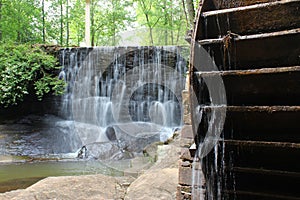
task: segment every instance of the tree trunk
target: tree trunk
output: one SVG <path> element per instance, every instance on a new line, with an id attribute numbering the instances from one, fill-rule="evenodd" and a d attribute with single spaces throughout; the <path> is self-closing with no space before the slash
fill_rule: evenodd
<path id="1" fill-rule="evenodd" d="M 90 0 L 86 0 L 85 15 L 85 42 L 86 46 L 91 46 L 90 37 L 90 25 L 91 24 L 90 20 L 91 22 L 90 17 Z"/>
<path id="2" fill-rule="evenodd" d="M 168 29 L 167 31 L 168 23 L 168 17 L 167 4 L 166 0 L 164 2 L 164 27 L 165 25 L 164 36 L 165 37 L 164 39 L 165 41 L 164 40 L 165 45 L 168 45 Z"/>
<path id="3" fill-rule="evenodd" d="M 174 37 L 173 22 L 173 0 L 171 0 L 171 4 L 169 5 L 171 5 L 170 12 L 171 12 L 170 17 L 170 27 L 172 27 L 171 34 L 171 45 L 174 45 Z"/>
<path id="4" fill-rule="evenodd" d="M 187 25 L 187 27 L 189 27 L 189 23 L 188 16 L 186 9 L 185 0 L 182 0 L 183 11 L 184 11 L 186 21 Z"/>
<path id="5" fill-rule="evenodd" d="M 66 22 L 67 20 L 66 25 L 66 33 L 67 31 L 66 36 L 66 45 L 68 48 L 69 44 L 69 0 L 67 0 L 66 3 Z"/>
<path id="6" fill-rule="evenodd" d="M 180 33 L 182 27 L 180 25 L 177 30 L 176 44 L 178 45 L 179 41 Z M 183 16 L 181 16 L 180 18 L 182 21 Z"/>
<path id="7" fill-rule="evenodd" d="M 186 1 L 186 5 L 188 10 L 188 15 L 190 28 L 193 28 L 194 21 L 195 15 L 195 11 L 194 7 L 193 0 L 184 0 Z"/>
<path id="8" fill-rule="evenodd" d="M 46 40 L 45 31 L 45 0 L 42 0 L 42 38 L 44 45 Z"/>
<path id="9" fill-rule="evenodd" d="M 63 4 L 62 0 L 60 2 L 60 45 L 63 45 Z"/>
<path id="10" fill-rule="evenodd" d="M 94 16 L 95 8 L 95 4 L 92 3 L 91 5 L 90 16 L 90 23 L 91 27 L 90 25 L 91 30 L 90 34 L 91 40 L 91 46 L 95 46 L 95 39 L 96 35 L 95 20 Z"/>
<path id="11" fill-rule="evenodd" d="M 152 46 L 154 45 L 153 32 L 153 27 L 151 26 L 148 14 L 145 14 L 146 20 L 149 30 L 150 38 L 150 42 Z"/>
<path id="12" fill-rule="evenodd" d="M 154 45 L 153 32 L 153 30 L 154 26 L 151 26 L 151 25 L 148 12 L 149 11 L 151 10 L 151 4 L 150 3 L 150 8 L 148 9 L 147 9 L 144 1 L 143 0 L 139 0 L 141 1 L 138 1 L 141 6 L 146 19 L 146 23 L 149 29 L 150 41 L 151 45 Z"/>
<path id="13" fill-rule="evenodd" d="M 150 26 L 149 28 L 150 40 L 151 46 L 155 45 L 154 44 L 153 34 L 153 30 Z"/>
<path id="14" fill-rule="evenodd" d="M 116 44 L 116 27 L 115 22 L 116 24 L 115 19 L 115 2 L 116 1 L 112 0 L 112 5 L 113 9 L 112 7 L 113 11 L 113 36 L 112 40 L 113 38 L 112 42 L 112 46 L 115 46 Z"/>

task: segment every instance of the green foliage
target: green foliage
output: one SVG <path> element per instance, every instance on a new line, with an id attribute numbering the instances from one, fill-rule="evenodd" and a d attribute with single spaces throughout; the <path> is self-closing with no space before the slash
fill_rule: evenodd
<path id="1" fill-rule="evenodd" d="M 0 40 L 7 41 L 12 41 L 20 43 L 31 42 L 41 42 L 40 22 L 41 16 L 40 8 L 38 7 L 39 1 L 35 0 L 0 0 L 1 7 L 0 8 L 0 32 L 1 30 Z"/>
<path id="2" fill-rule="evenodd" d="M 142 45 L 179 45 L 186 44 L 186 41 L 184 39 L 187 29 L 182 2 L 178 0 L 134 0 L 137 5 L 137 20 L 140 26 L 147 28 L 148 35 L 144 30 L 140 31 L 139 36 L 142 40 Z"/>
<path id="3" fill-rule="evenodd" d="M 71 19 L 70 26 L 70 35 L 71 43 L 77 46 L 80 46 L 80 41 L 81 43 L 84 39 L 85 27 L 84 23 L 85 21 L 85 14 L 84 16 L 85 10 L 85 1 L 81 0 L 76 0 L 70 12 L 70 21 Z"/>
<path id="4" fill-rule="evenodd" d="M 57 59 L 50 55 L 48 55 L 43 51 L 37 47 L 33 47 L 28 45 L 0 45 L 0 104 L 4 105 L 5 107 L 16 104 L 24 99 L 24 96 L 33 93 L 35 93 L 38 99 L 41 100 L 45 94 L 52 92 L 58 95 L 64 93 L 65 82 L 58 79 L 54 72 L 57 68 Z"/>
<path id="5" fill-rule="evenodd" d="M 135 45 L 137 40 L 142 45 L 171 45 L 186 44 L 184 37 L 187 30 L 191 28 L 187 21 L 188 10 L 187 5 L 193 4 L 198 5 L 199 0 L 105 0 L 91 0 L 91 28 L 90 26 L 91 34 L 92 46 L 108 45 L 112 46 L 117 45 L 130 33 L 134 33 L 132 41 Z M 17 43 L 29 43 L 33 44 L 40 43 L 54 43 L 63 46 L 78 46 L 84 41 L 85 25 L 85 0 L 0 0 L 0 42 L 4 42 L 11 41 Z M 182 2 L 186 2 L 184 7 Z"/>

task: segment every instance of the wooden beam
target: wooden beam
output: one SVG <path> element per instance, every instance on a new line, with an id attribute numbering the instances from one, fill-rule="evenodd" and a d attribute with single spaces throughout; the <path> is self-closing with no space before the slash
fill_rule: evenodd
<path id="1" fill-rule="evenodd" d="M 287 195 L 282 195 L 266 193 L 251 191 L 233 190 L 225 190 L 224 193 L 229 194 L 238 199 L 249 200 L 258 199 L 262 199 L 283 200 L 298 200 L 300 199 L 299 197 L 295 197 Z"/>
<path id="2" fill-rule="evenodd" d="M 299 133 L 300 129 L 299 125 L 300 111 L 300 106 L 226 106 L 226 117 L 223 129 L 224 137 L 228 139 L 248 140 L 286 142 L 300 143 L 300 137 Z M 203 137 L 205 136 L 210 125 L 212 114 L 219 111 L 217 109 L 225 109 L 217 106 L 200 105 L 200 111 L 194 111 L 196 117 L 197 113 L 201 111 L 202 115 L 200 124 L 198 134 Z M 214 123 L 219 123 L 218 121 Z"/>
<path id="3" fill-rule="evenodd" d="M 289 72 L 287 73 L 297 72 L 299 71 L 300 73 L 300 66 L 294 66 L 290 67 L 286 67 L 270 68 L 253 69 L 247 70 L 237 70 L 219 71 L 213 71 L 195 72 L 195 73 L 198 77 L 199 78 L 203 77 L 216 76 L 223 76 L 221 77 L 228 76 L 234 76 L 253 75 L 268 75 L 273 74 L 284 73 Z"/>
<path id="4" fill-rule="evenodd" d="M 274 175 L 281 176 L 285 176 L 296 177 L 300 178 L 300 173 L 298 172 L 284 171 L 280 170 L 276 170 L 260 169 L 255 168 L 241 167 L 234 167 L 233 170 L 236 171 L 248 173 L 263 174 Z"/>
<path id="5" fill-rule="evenodd" d="M 300 143 L 281 142 L 273 142 L 259 141 L 255 141 L 247 140 L 249 141 L 243 140 L 229 140 L 228 139 L 224 140 L 224 142 L 229 145 L 232 145 L 246 147 L 260 147 L 277 148 L 292 148 L 299 149 L 300 151 Z"/>
<path id="6" fill-rule="evenodd" d="M 269 38 L 275 37 L 290 36 L 290 35 L 292 36 L 300 33 L 300 28 L 298 28 L 294 29 L 281 31 L 279 31 L 268 33 L 262 33 L 249 35 L 227 35 L 221 38 L 211 39 L 207 39 L 197 40 L 198 44 L 206 46 L 206 45 L 215 44 L 224 43 L 225 39 L 229 36 L 230 36 L 231 40 L 234 42 L 246 40 L 264 39 Z"/>
<path id="7" fill-rule="evenodd" d="M 213 0 L 215 7 L 215 9 L 225 9 L 239 7 L 253 5 L 263 3 L 274 2 L 279 0 Z"/>
<path id="8" fill-rule="evenodd" d="M 291 30 L 268 33 L 240 36 L 230 36 L 229 40 L 225 39 L 228 37 L 202 40 L 198 41 L 205 49 L 209 49 L 214 58 L 216 64 L 220 70 L 228 70 L 232 69 L 236 70 L 243 69 L 267 68 L 298 65 L 300 60 L 300 28 L 292 29 Z M 226 47 L 225 43 L 229 44 Z"/>
<path id="9" fill-rule="evenodd" d="M 247 106 L 252 105 L 264 106 L 287 105 L 291 106 L 294 105 L 300 105 L 300 66 L 295 66 L 293 67 L 271 68 L 267 68 L 252 70 L 236 70 L 222 71 L 200 72 L 196 72 L 199 82 L 208 80 L 213 81 L 222 78 L 226 93 L 227 105 L 243 105 Z M 203 91 L 200 95 L 204 95 Z"/>
<path id="10" fill-rule="evenodd" d="M 221 147 L 218 151 L 222 153 L 222 146 L 225 147 L 226 151 L 223 155 L 225 158 L 225 163 L 230 155 L 234 161 L 233 166 L 236 167 L 245 168 L 262 169 L 267 170 L 287 172 L 294 173 L 300 173 L 300 167 L 299 169 L 300 160 L 298 159 L 300 155 L 300 150 L 299 143 L 270 142 L 260 141 L 252 141 L 246 140 L 242 141 L 236 140 L 228 140 L 223 144 L 222 140 L 219 146 Z M 272 173 L 267 173 L 270 175 Z"/>
<path id="11" fill-rule="evenodd" d="M 279 1 L 268 3 L 259 4 L 242 7 L 210 11 L 202 13 L 202 26 L 205 31 L 206 29 L 206 38 L 217 38 L 226 35 L 228 31 L 241 35 L 252 34 L 263 32 L 269 32 L 290 29 L 294 28 L 299 27 L 300 21 L 299 9 L 300 9 L 300 0 L 282 0 L 284 1 Z"/>
<path id="12" fill-rule="evenodd" d="M 261 9 L 261 8 L 265 9 L 272 6 L 278 6 L 286 4 L 287 3 L 300 1 L 298 0 L 283 0 L 281 1 L 269 2 L 258 4 L 246 6 L 240 6 L 232 8 L 215 10 L 213 11 L 209 11 L 202 13 L 202 16 L 205 18 L 211 16 L 219 15 L 224 14 L 234 13 L 235 12 L 246 11 L 248 12 L 254 9 Z"/>

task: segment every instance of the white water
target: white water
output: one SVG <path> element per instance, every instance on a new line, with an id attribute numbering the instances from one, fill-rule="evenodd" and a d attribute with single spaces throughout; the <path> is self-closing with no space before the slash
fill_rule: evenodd
<path id="1" fill-rule="evenodd" d="M 68 134 L 74 134 L 76 139 L 74 142 L 79 148 L 83 145 L 94 143 L 108 142 L 105 132 L 107 127 L 113 127 L 117 133 L 117 139 L 127 140 L 129 138 L 145 137 L 149 132 L 158 134 L 158 139 L 163 141 L 169 138 L 173 133 L 174 129 L 181 126 L 182 122 L 181 97 L 181 92 L 185 83 L 185 78 L 183 75 L 185 72 L 186 63 L 180 55 L 179 48 L 175 47 L 140 47 L 138 48 L 100 47 L 92 49 L 66 49 L 61 52 L 61 62 L 64 63 L 63 69 L 60 73 L 60 77 L 65 79 L 68 85 L 66 93 L 62 98 L 61 115 L 66 119 L 68 123 L 73 122 L 74 129 Z M 138 136 L 127 130 L 128 126 L 133 126 L 129 129 L 141 130 Z M 140 123 L 149 124 L 141 128 Z M 135 145 L 131 138 L 130 144 Z"/>
<path id="2" fill-rule="evenodd" d="M 224 139 L 222 136 L 223 126 L 225 122 L 226 114 L 226 107 L 227 103 L 226 98 L 226 92 L 222 77 L 217 75 L 211 76 L 202 76 L 202 72 L 204 73 L 212 71 L 220 71 L 216 65 L 213 52 L 209 49 L 207 50 L 196 43 L 195 44 L 194 54 L 197 55 L 193 66 L 198 70 L 200 76 L 199 80 L 198 91 L 194 95 L 193 88 L 191 89 L 193 102 L 198 102 L 194 108 L 190 108 L 197 112 L 193 114 L 194 123 L 193 132 L 198 134 L 196 138 L 197 149 L 193 166 L 193 172 L 192 199 L 201 199 L 217 200 L 222 199 L 222 192 L 225 187 L 226 189 L 226 177 L 224 177 L 225 163 L 224 159 L 225 153 L 225 146 L 220 146 L 220 143 L 224 145 Z M 200 168 L 200 161 L 203 168 L 203 173 L 196 168 Z M 205 27 L 207 27 L 207 19 L 204 19 Z"/>

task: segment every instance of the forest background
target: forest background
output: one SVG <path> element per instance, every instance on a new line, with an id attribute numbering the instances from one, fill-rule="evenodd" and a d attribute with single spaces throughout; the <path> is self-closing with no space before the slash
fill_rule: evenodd
<path id="1" fill-rule="evenodd" d="M 192 28 L 196 8 L 200 0 L 112 0 L 11 0 L 0 0 L 0 42 L 30 43 L 33 44 L 39 43 L 50 44 L 55 44 L 66 47 L 71 46 L 81 46 L 84 41 L 85 33 L 85 8 L 88 1 L 90 5 L 90 30 L 91 46 L 143 45 L 177 45 L 188 44 L 184 40 L 187 31 Z"/>

